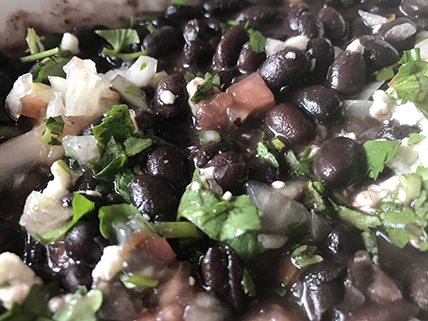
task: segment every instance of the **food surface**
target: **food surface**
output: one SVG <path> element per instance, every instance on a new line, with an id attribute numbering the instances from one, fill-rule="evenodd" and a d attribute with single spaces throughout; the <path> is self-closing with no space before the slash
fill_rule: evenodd
<path id="1" fill-rule="evenodd" d="M 237 0 L 172 1 L 165 12 L 151 12 L 132 18 L 118 30 L 102 25 L 81 26 L 64 33 L 47 33 L 28 27 L 25 47 L 13 56 L 0 56 L 0 321 L 133 321 L 269 321 L 411 321 L 428 320 L 428 2 L 423 0 L 327 0 L 323 1 Z"/>

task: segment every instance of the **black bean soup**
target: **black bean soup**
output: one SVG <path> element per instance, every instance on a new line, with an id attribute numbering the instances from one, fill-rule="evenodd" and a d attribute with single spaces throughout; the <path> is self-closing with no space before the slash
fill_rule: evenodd
<path id="1" fill-rule="evenodd" d="M 423 106 L 428 107 L 428 64 L 427 60 L 428 0 L 327 0 L 323 1 L 275 0 L 208 0 L 191 3 L 175 1 L 162 13 L 148 13 L 131 19 L 130 26 L 112 30 L 102 25 L 78 27 L 64 34 L 41 34 L 30 28 L 27 37 L 28 49 L 17 58 L 0 54 L 0 301 L 3 311 L 0 320 L 152 320 L 175 321 L 224 320 L 397 321 L 428 320 L 428 171 L 423 161 L 424 127 Z M 416 123 L 395 116 L 406 103 L 423 116 Z M 406 154 L 410 170 L 403 170 Z"/>

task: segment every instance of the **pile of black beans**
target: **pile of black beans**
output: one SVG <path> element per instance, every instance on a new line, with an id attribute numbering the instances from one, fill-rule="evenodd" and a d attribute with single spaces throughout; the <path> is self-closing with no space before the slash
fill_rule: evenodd
<path id="1" fill-rule="evenodd" d="M 128 185 L 130 201 L 152 221 L 175 221 L 180 198 L 191 179 L 194 168 L 212 168 L 213 177 L 221 192 L 229 191 L 234 195 L 244 194 L 246 182 L 251 179 L 267 183 L 290 178 L 290 168 L 281 160 L 278 169 L 257 155 L 257 143 L 263 138 L 276 138 L 298 154 L 311 144 L 320 147 L 313 160 L 314 177 L 323 181 L 329 190 L 334 192 L 351 189 L 366 180 L 365 156 L 361 143 L 372 138 L 399 139 L 420 129 L 393 123 L 374 123 L 354 140 L 336 135 L 345 125 L 342 106 L 342 100 L 355 98 L 373 78 L 373 73 L 398 62 L 403 51 L 414 47 L 417 31 L 428 27 L 428 2 L 424 0 L 340 0 L 310 1 L 260 0 L 199 0 L 191 5 L 172 5 L 154 18 L 146 16 L 135 19 L 135 27 L 142 43 L 131 45 L 126 51 L 133 52 L 143 50 L 159 61 L 158 70 L 164 70 L 169 74 L 154 87 L 142 88 L 149 102 L 149 109 L 135 107 L 136 119 L 140 128 L 157 142 L 145 155 L 132 160 L 131 166 L 138 166 L 141 174 Z M 383 245 L 379 254 L 379 265 L 374 264 L 365 249 L 359 231 L 341 222 L 327 225 L 322 236 L 313 242 L 321 251 L 325 261 L 301 270 L 291 267 L 289 246 L 267 253 L 257 262 L 247 262 L 246 267 L 254 278 L 258 291 L 256 301 L 245 294 L 240 283 L 244 273 L 243 264 L 231 248 L 204 240 L 183 250 L 178 243 L 171 242 L 179 257 L 195 263 L 195 274 L 201 286 L 212 292 L 238 312 L 235 319 L 247 320 L 334 320 L 405 321 L 415 316 L 428 318 L 428 272 L 425 255 L 398 250 L 378 235 L 378 239 Z M 15 251 L 46 280 L 59 279 L 65 291 L 74 292 L 80 285 L 90 287 L 92 282 L 91 272 L 108 243 L 100 236 L 96 211 L 70 230 L 63 240 L 47 246 L 41 245 L 18 228 L 17 222 L 26 194 L 13 197 L 13 205 L 5 207 L 7 215 L 1 218 L 0 251 Z M 223 141 L 201 143 L 198 138 L 200 130 L 190 111 L 185 76 L 189 72 L 199 75 L 208 72 L 220 75 L 223 90 L 254 72 L 258 73 L 275 96 L 275 105 L 264 114 L 243 123 L 219 130 Z M 93 32 L 106 26 L 81 26 L 70 31 L 80 40 L 80 56 L 95 61 L 100 72 L 128 65 L 127 61 L 106 56 L 101 50 L 108 44 Z M 96 179 L 88 169 L 72 188 L 95 201 L 97 207 L 123 202 L 113 183 Z M 251 46 L 248 25 L 268 37 L 283 41 L 304 35 L 297 45 L 286 47 L 268 56 L 265 52 L 255 52 Z M 17 75 L 32 67 L 0 54 L 0 108 Z M 358 10 L 395 18 L 373 31 L 361 21 Z M 31 189 L 42 189 L 46 182 L 42 174 L 32 173 L 36 180 Z M 177 96 L 173 104 L 165 104 L 160 94 L 167 90 Z M 29 128 L 24 117 L 17 126 Z M 64 198 L 64 204 L 71 204 L 71 194 Z M 4 191 L 0 203 L 11 195 Z M 297 236 L 297 241 L 308 241 L 305 236 Z M 105 192 L 104 198 L 98 195 L 101 186 Z M 398 270 L 408 258 L 409 266 Z M 89 125 L 81 134 L 91 134 Z M 278 296 L 277 289 L 285 292 Z"/>

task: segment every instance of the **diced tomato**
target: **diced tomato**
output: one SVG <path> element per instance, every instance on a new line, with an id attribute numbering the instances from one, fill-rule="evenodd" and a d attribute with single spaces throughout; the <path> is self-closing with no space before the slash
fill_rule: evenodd
<path id="1" fill-rule="evenodd" d="M 132 236 L 128 242 L 123 248 L 124 254 L 129 253 L 137 247 L 141 249 L 146 254 L 151 257 L 155 258 L 164 263 L 169 263 L 175 259 L 176 255 L 169 244 L 166 239 L 161 237 L 157 235 L 151 235 L 148 233 L 143 231 Z"/>
<path id="2" fill-rule="evenodd" d="M 196 106 L 196 110 L 195 117 L 199 125 L 203 129 L 218 129 L 225 126 L 227 122 L 227 110 L 233 103 L 233 97 L 226 93 L 217 93 L 199 102 Z"/>

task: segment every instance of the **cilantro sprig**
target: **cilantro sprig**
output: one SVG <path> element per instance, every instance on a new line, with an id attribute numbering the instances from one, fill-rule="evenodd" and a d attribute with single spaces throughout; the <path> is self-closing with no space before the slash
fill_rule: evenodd
<path id="1" fill-rule="evenodd" d="M 369 170 L 369 176 L 374 179 L 377 179 L 379 175 L 384 169 L 394 158 L 396 154 L 401 143 L 400 141 L 388 141 L 372 140 L 364 142 L 363 147 L 366 153 L 368 166 Z"/>
<path id="2" fill-rule="evenodd" d="M 45 130 L 42 135 L 42 141 L 47 144 L 54 145 L 60 145 L 59 137 L 61 136 L 64 126 L 64 122 L 61 116 L 58 116 L 54 117 L 50 117 L 44 120 Z"/>
<path id="3" fill-rule="evenodd" d="M 140 43 L 140 39 L 136 30 L 127 28 L 129 29 L 114 29 L 96 30 L 95 33 L 102 38 L 107 41 L 111 48 L 104 48 L 103 53 L 108 56 L 120 58 L 126 60 L 131 60 L 136 58 L 147 53 L 144 51 L 139 51 L 132 53 L 127 53 L 122 51 L 127 50 L 130 45 Z"/>
<path id="4" fill-rule="evenodd" d="M 221 89 L 221 80 L 219 75 L 217 74 L 213 75 L 207 72 L 204 77 L 204 81 L 202 84 L 198 85 L 197 90 L 193 96 L 189 99 L 193 102 L 196 103 L 202 100 L 210 95 L 214 93 L 215 88 Z"/>

